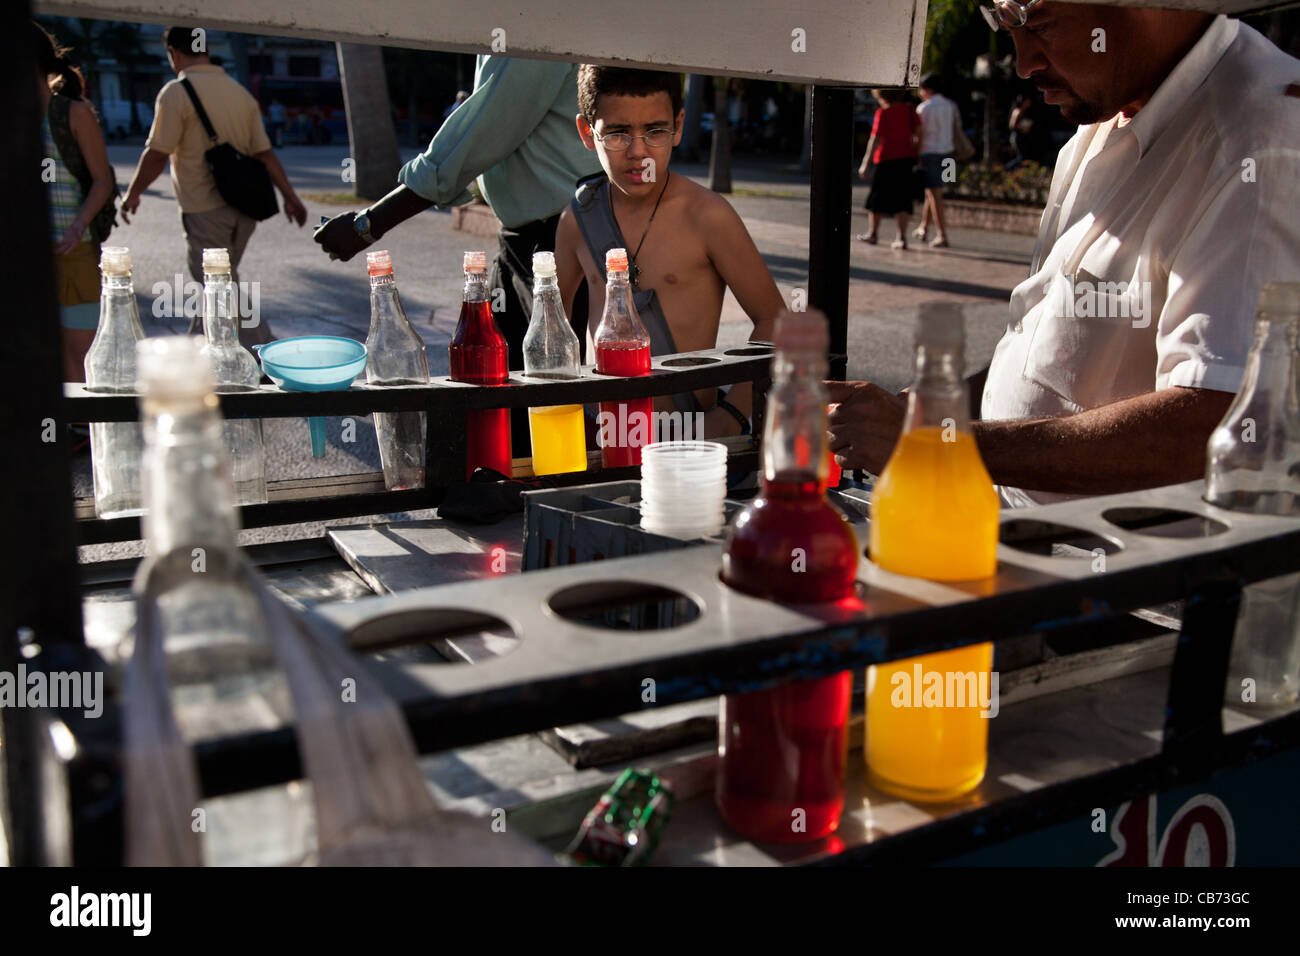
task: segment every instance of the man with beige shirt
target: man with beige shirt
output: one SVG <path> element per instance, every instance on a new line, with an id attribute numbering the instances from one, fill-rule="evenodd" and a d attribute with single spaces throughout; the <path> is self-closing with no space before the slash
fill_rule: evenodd
<path id="1" fill-rule="evenodd" d="M 154 123 L 122 206 L 125 218 L 137 211 L 142 193 L 162 172 L 170 158 L 172 182 L 187 243 L 189 272 L 195 281 L 203 282 L 202 257 L 203 248 L 229 249 L 233 279 L 238 283 L 238 264 L 257 221 L 227 204 L 218 192 L 204 155 L 212 143 L 181 81 L 189 79 L 220 140 L 263 163 L 282 197 L 285 214 L 301 227 L 306 221 L 306 210 L 293 189 L 265 133 L 257 100 L 209 59 L 201 32 L 187 27 L 169 27 L 164 35 L 167 56 L 178 78 L 167 83 L 156 98 Z M 240 340 L 245 345 L 268 342 L 271 337 L 269 329 L 256 315 L 241 321 Z M 201 317 L 192 317 L 190 332 L 201 332 Z"/>

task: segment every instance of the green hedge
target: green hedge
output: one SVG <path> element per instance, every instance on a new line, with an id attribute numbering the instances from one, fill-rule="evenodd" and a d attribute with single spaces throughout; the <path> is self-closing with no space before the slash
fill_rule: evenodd
<path id="1" fill-rule="evenodd" d="M 1052 169 L 1027 161 L 1010 171 L 999 165 L 970 164 L 960 169 L 955 186 L 950 193 L 953 198 L 1039 206 L 1046 205 L 1051 183 Z"/>

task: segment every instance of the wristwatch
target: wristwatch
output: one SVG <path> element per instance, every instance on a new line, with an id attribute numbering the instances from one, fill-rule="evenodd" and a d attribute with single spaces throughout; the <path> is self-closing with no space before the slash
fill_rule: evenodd
<path id="1" fill-rule="evenodd" d="M 353 222 L 354 228 L 361 239 L 368 245 L 373 244 L 377 239 L 370 233 L 370 218 L 367 209 L 356 215 Z"/>

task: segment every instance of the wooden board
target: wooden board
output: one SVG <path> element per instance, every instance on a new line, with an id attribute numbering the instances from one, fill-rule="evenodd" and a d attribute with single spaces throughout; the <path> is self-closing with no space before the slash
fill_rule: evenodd
<path id="1" fill-rule="evenodd" d="M 807 0 L 796 4 L 781 0 L 658 0 L 651 4 L 625 0 L 568 0 L 564 4 L 497 0 L 481 0 L 471 5 L 440 0 L 391 0 L 363 5 L 349 0 L 299 0 L 292 4 L 269 4 L 261 0 L 228 0 L 216 5 L 192 0 L 47 0 L 36 4 L 37 12 L 115 20 L 189 25 L 275 36 L 292 36 L 478 54 L 497 53 L 514 56 L 631 66 L 645 65 L 687 72 L 859 86 L 915 85 L 919 78 L 927 3 L 923 0 Z"/>

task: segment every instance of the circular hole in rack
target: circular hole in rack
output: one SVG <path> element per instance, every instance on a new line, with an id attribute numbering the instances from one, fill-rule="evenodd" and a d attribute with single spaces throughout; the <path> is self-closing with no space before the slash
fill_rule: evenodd
<path id="1" fill-rule="evenodd" d="M 1101 514 L 1103 519 L 1121 528 L 1144 536 L 1189 539 L 1214 536 L 1227 530 L 1227 525 L 1213 518 L 1178 510 L 1155 507 L 1125 507 L 1109 509 Z"/>
<path id="2" fill-rule="evenodd" d="M 1098 549 L 1107 555 L 1118 554 L 1123 546 L 1111 539 L 1100 536 L 1090 531 L 1047 521 L 1024 519 L 1014 519 L 1002 522 L 999 532 L 999 539 L 1001 543 L 1015 550 L 1048 557 L 1063 557 L 1092 558 Z"/>
<path id="3" fill-rule="evenodd" d="M 773 346 L 769 345 L 752 345 L 747 347 L 725 350 L 724 354 L 728 356 L 753 356 L 770 354 L 773 350 Z"/>
<path id="4" fill-rule="evenodd" d="M 700 356 L 692 356 L 671 359 L 662 361 L 661 364 L 666 367 L 688 367 L 699 366 L 718 363 L 720 359 L 716 357 Z"/>
<path id="5" fill-rule="evenodd" d="M 350 650 L 382 660 L 434 663 L 475 663 L 504 655 L 517 647 L 520 639 L 511 626 L 499 618 L 480 612 L 456 608 L 421 608 L 396 612 L 365 621 L 348 631 L 345 638 Z"/>
<path id="6" fill-rule="evenodd" d="M 667 587 L 635 581 L 606 580 L 582 583 L 561 589 L 546 599 L 550 610 L 566 620 L 589 627 L 611 630 L 636 631 L 658 630 L 682 626 L 700 618 L 699 604 L 684 593 Z"/>

